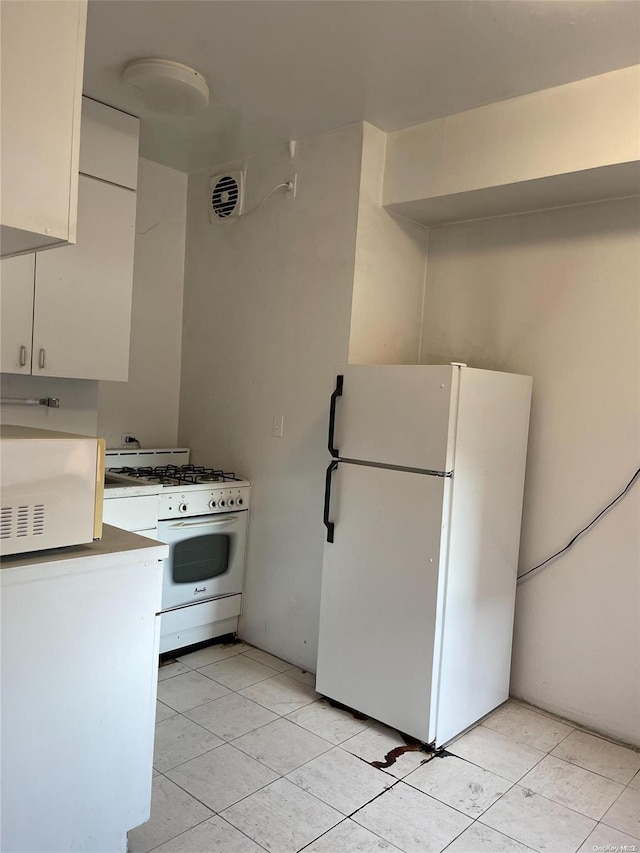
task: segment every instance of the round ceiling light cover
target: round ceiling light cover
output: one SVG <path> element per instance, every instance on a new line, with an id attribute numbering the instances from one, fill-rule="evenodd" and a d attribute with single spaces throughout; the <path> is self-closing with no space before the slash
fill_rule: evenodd
<path id="1" fill-rule="evenodd" d="M 173 115 L 190 115 L 204 110 L 209 104 L 209 88 L 204 76 L 191 67 L 171 60 L 148 58 L 132 61 L 126 66 L 122 74 L 124 81 L 140 91 L 146 106 L 153 111 Z"/>

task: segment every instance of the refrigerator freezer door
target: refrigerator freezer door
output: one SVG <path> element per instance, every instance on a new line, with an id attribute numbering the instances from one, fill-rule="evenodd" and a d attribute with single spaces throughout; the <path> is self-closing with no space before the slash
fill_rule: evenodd
<path id="1" fill-rule="evenodd" d="M 439 623 L 437 614 L 441 542 L 446 540 L 446 510 L 451 480 L 427 475 L 340 462 L 334 474 L 331 511 L 335 526 L 335 542 L 325 544 L 316 689 L 327 696 L 426 742 L 434 738 L 435 706 L 431 696 L 432 673 Z"/>
<path id="2" fill-rule="evenodd" d="M 436 471 L 450 471 L 453 466 L 453 452 L 459 373 L 461 368 L 448 365 L 435 366 L 419 365 L 352 365 L 345 371 L 343 396 L 337 402 L 335 441 L 341 458 L 359 460 L 384 465 Z"/>

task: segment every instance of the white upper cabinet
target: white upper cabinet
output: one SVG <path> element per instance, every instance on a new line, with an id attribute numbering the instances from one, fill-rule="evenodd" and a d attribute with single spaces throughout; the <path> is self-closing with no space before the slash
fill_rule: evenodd
<path id="1" fill-rule="evenodd" d="M 1 147 L 0 162 L 2 178 L 0 188 L 0 253 L 3 257 L 75 241 L 82 82 L 87 8 L 87 0 L 3 0 L 0 9 L 1 95 L 0 136 Z"/>
<path id="2" fill-rule="evenodd" d="M 128 377 L 136 199 L 134 191 L 80 174 L 78 210 L 78 240 L 76 245 L 63 247 L 55 251 L 37 253 L 36 261 L 32 375 L 126 381 Z"/>
<path id="3" fill-rule="evenodd" d="M 17 257 L 3 259 L 0 263 L 0 278 L 1 282 L 0 295 L 0 368 L 3 372 L 31 374 L 32 325 L 33 319 L 35 255 L 30 254 Z"/>
<path id="4" fill-rule="evenodd" d="M 79 172 L 135 190 L 137 185 L 139 133 L 139 119 L 83 96 L 82 101 L 82 127 Z"/>
<path id="5" fill-rule="evenodd" d="M 139 120 L 86 98 L 83 105 L 83 138 L 78 193 L 77 243 L 50 250 L 4 259 L 0 262 L 0 293 L 2 316 L 0 351 L 0 368 L 2 372 L 85 379 L 126 381 L 128 377 L 129 345 L 133 281 Z"/>

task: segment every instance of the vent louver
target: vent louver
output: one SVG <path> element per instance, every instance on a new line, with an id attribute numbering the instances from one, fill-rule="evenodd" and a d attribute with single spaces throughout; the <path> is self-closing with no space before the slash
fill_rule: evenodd
<path id="1" fill-rule="evenodd" d="M 29 532 L 29 510 L 28 506 L 19 506 L 17 513 L 17 518 L 16 535 L 19 537 L 27 536 Z"/>
<path id="2" fill-rule="evenodd" d="M 34 506 L 33 513 L 33 518 L 32 531 L 34 535 L 42 535 L 44 532 L 44 505 L 39 504 Z"/>
<path id="3" fill-rule="evenodd" d="M 0 513 L 0 539 L 6 539 L 10 538 L 12 534 L 13 514 L 13 507 L 2 507 Z"/>
<path id="4" fill-rule="evenodd" d="M 0 539 L 9 539 L 44 534 L 45 522 L 45 508 L 43 504 L 38 504 L 33 506 L 23 505 L 16 507 L 2 507 L 0 511 Z"/>

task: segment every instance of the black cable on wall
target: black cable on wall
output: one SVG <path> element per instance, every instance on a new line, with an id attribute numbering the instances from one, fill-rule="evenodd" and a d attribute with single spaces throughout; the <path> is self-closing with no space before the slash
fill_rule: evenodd
<path id="1" fill-rule="evenodd" d="M 640 476 L 640 468 L 638 468 L 624 489 L 581 530 L 560 550 L 537 565 L 518 576 L 518 581 L 535 571 L 541 568 L 545 565 L 570 549 L 581 536 L 585 533 L 611 508 L 626 495 Z"/>

